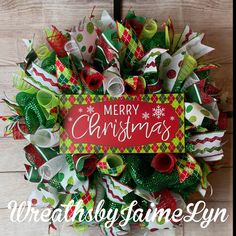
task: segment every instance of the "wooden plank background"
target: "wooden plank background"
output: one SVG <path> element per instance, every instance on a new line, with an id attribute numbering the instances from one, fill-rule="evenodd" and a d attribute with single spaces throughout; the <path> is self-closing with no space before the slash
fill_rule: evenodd
<path id="1" fill-rule="evenodd" d="M 27 0 L 23 1 L 17 0 L 0 0 L 0 97 L 3 97 L 4 91 L 10 97 L 14 96 L 15 91 L 12 85 L 12 74 L 16 69 L 15 64 L 24 58 L 26 50 L 21 40 L 23 38 L 31 38 L 34 33 L 37 40 L 42 40 L 42 29 L 53 24 L 62 29 L 77 24 L 79 20 L 85 16 L 89 16 L 93 7 L 96 6 L 94 13 L 98 17 L 103 9 L 107 9 L 112 15 L 113 9 L 112 1 L 106 0 Z M 160 23 L 165 21 L 169 15 L 172 17 L 176 30 L 182 30 L 185 24 L 189 24 L 194 31 L 205 32 L 205 36 L 204 41 L 211 46 L 216 47 L 215 51 L 206 57 L 208 61 L 220 63 L 221 67 L 212 74 L 215 79 L 218 86 L 224 90 L 227 102 L 222 108 L 226 111 L 232 110 L 232 0 L 164 0 L 123 0 L 122 14 L 124 17 L 129 9 L 135 10 L 136 14 L 157 18 Z M 44 223 L 32 223 L 14 224 L 10 222 L 7 204 L 10 199 L 14 199 L 20 202 L 26 199 L 29 193 L 35 187 L 31 184 L 28 184 L 23 178 L 23 173 L 24 154 L 23 149 L 25 141 L 15 141 L 10 138 L 4 138 L 0 136 L 0 148 L 1 152 L 0 163 L 0 221 L 1 235 L 14 236 L 12 235 L 27 236 L 42 236 L 47 235 L 47 225 Z M 221 170 L 211 175 L 209 179 L 213 187 L 214 191 L 213 196 L 206 198 L 208 208 L 227 208 L 231 217 L 226 223 L 212 223 L 208 228 L 204 230 L 199 227 L 199 224 L 193 223 L 184 224 L 182 228 L 178 228 L 175 232 L 166 231 L 149 235 L 202 236 L 223 235 L 227 236 L 232 235 L 232 127 L 232 122 L 230 119 L 226 137 L 227 142 L 224 147 L 225 155 L 223 162 L 224 166 Z M 57 232 L 52 235 L 75 235 L 71 228 L 63 226 L 61 233 Z M 89 231 L 80 235 L 90 235 L 99 234 L 98 229 L 90 229 Z M 0 104 L 0 114 L 8 114 L 9 112 L 3 104 Z M 0 123 L 0 133 L 2 134 L 4 124 Z M 143 232 L 136 232 L 132 235 L 143 235 Z M 192 197 L 193 202 L 197 197 L 196 195 Z"/>

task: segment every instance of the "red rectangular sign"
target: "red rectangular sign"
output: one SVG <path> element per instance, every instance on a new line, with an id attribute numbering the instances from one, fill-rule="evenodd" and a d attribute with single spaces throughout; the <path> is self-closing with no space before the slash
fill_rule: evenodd
<path id="1" fill-rule="evenodd" d="M 116 99 L 106 95 L 61 95 L 60 113 L 63 115 L 63 125 L 61 128 L 61 136 L 60 149 L 62 153 L 102 153 L 106 152 L 119 153 L 147 153 L 170 152 L 180 153 L 185 151 L 184 134 L 184 98 L 183 94 L 154 94 L 150 95 L 130 96 L 123 96 Z"/>

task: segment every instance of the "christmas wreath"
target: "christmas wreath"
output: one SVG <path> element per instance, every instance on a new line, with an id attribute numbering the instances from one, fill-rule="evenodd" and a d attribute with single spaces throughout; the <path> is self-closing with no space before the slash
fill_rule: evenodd
<path id="1" fill-rule="evenodd" d="M 7 97 L 3 99 L 13 112 L 13 116 L 1 118 L 10 122 L 5 131 L 5 135 L 13 134 L 14 139 L 27 139 L 30 143 L 24 148 L 27 161 L 25 179 L 30 182 L 37 183 L 37 189 L 30 195 L 29 200 L 33 206 L 44 207 L 50 207 L 53 212 L 73 199 L 75 204 L 80 200 L 85 213 L 91 209 L 95 210 L 100 199 L 104 199 L 104 209 L 116 209 L 120 212 L 135 200 L 144 213 L 151 209 L 168 209 L 185 208 L 185 203 L 192 192 L 199 191 L 204 197 L 209 186 L 207 177 L 214 169 L 214 163 L 223 158 L 222 141 L 226 126 L 226 120 L 223 114 L 219 110 L 217 104 L 221 92 L 215 85 L 209 72 L 219 66 L 204 62 L 202 57 L 214 49 L 201 43 L 204 33 L 196 33 L 187 25 L 181 33 L 176 33 L 170 18 L 160 26 L 157 20 L 135 15 L 133 11 L 129 11 L 122 23 L 114 20 L 105 10 L 99 20 L 93 17 L 85 18 L 74 27 L 60 32 L 54 25 L 51 29 L 45 29 L 46 39 L 42 44 L 34 45 L 34 40 L 24 40 L 29 51 L 23 62 L 19 64 L 19 70 L 14 76 L 14 86 L 20 91 L 16 94 L 14 102 Z M 118 153 L 96 154 L 61 154 L 59 149 L 60 131 L 63 121 L 59 107 L 59 96 L 79 94 L 98 95 L 107 94 L 111 97 L 116 98 L 125 95 L 136 97 L 142 94 L 180 94 L 184 94 L 185 118 L 185 153 L 170 153 L 160 152 L 153 154 L 122 154 Z M 129 221 L 125 228 L 115 224 L 109 228 L 105 227 L 106 220 L 97 223 L 105 235 L 118 235 L 128 233 L 131 227 L 136 226 L 153 231 L 158 229 L 171 228 L 180 223 L 165 220 L 150 222 L 135 222 Z M 72 224 L 75 229 L 94 223 L 81 222 L 77 216 Z M 71 205 L 69 216 L 73 215 L 75 207 Z M 54 223 L 50 221 L 50 227 L 54 227 Z M 161 109 L 157 112 L 161 117 Z M 118 218 L 117 223 L 122 219 Z"/>

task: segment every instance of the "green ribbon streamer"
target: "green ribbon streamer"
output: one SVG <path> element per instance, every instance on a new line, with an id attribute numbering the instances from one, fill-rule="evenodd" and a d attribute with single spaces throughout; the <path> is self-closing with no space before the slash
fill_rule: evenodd
<path id="1" fill-rule="evenodd" d="M 29 169 L 28 171 L 27 169 L 27 175 L 24 177 L 29 181 L 35 183 L 39 183 L 41 180 L 42 179 L 40 175 L 39 176 L 38 168 L 37 170 L 34 166 L 30 166 Z"/>
<path id="2" fill-rule="evenodd" d="M 157 31 L 158 27 L 157 22 L 153 19 L 147 19 L 145 23 L 142 31 L 140 37 L 140 39 L 148 38 L 149 39 L 153 37 Z"/>
<path id="3" fill-rule="evenodd" d="M 45 118 L 49 121 L 51 120 L 52 122 L 56 123 L 58 113 L 59 99 L 59 98 L 55 96 L 56 95 L 48 91 L 44 90 L 39 90 L 36 95 L 37 101 L 41 108 L 44 114 Z M 52 112 L 52 109 L 56 109 L 56 111 Z"/>
<path id="4" fill-rule="evenodd" d="M 22 108 L 25 119 L 25 122 L 29 131 L 30 134 L 35 132 L 39 127 L 40 126 L 46 126 L 46 120 L 42 110 L 39 105 L 37 101 L 35 93 L 34 95 L 23 92 L 21 92 L 17 94 L 16 99 L 17 102 L 21 108 Z"/>
<path id="5" fill-rule="evenodd" d="M 197 61 L 190 55 L 186 54 L 184 58 L 183 63 L 180 70 L 174 86 L 172 92 L 175 93 L 179 93 L 181 90 L 184 80 L 193 72 L 197 65 Z"/>
<path id="6" fill-rule="evenodd" d="M 56 58 L 56 54 L 55 52 L 51 52 L 50 55 L 49 55 L 42 61 L 41 68 L 49 73 L 54 75 L 55 73 L 56 75 L 56 68 L 55 64 Z"/>
<path id="7" fill-rule="evenodd" d="M 43 44 L 39 46 L 35 51 L 37 55 L 38 58 L 42 61 L 51 55 L 51 53 L 49 49 L 46 44 Z"/>
<path id="8" fill-rule="evenodd" d="M 28 83 L 24 81 L 24 77 L 28 77 L 27 76 L 23 70 L 19 70 L 15 75 L 14 73 L 13 80 L 14 86 L 19 90 L 23 92 L 29 93 L 31 94 L 35 94 L 33 93 L 37 92 L 37 89 L 36 88 L 32 86 Z"/>
<path id="9" fill-rule="evenodd" d="M 141 41 L 146 52 L 149 51 L 154 48 L 168 48 L 166 47 L 165 38 L 165 32 L 157 32 L 152 38 L 148 39 L 142 39 Z"/>

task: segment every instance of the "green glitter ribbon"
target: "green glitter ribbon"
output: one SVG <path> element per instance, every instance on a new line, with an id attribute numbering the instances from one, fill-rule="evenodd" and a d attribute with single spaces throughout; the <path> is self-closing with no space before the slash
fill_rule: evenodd
<path id="1" fill-rule="evenodd" d="M 128 159 L 127 167 L 133 179 L 137 186 L 149 192 L 157 192 L 163 189 L 168 188 L 175 192 L 179 193 L 184 197 L 182 198 L 187 198 L 191 192 L 195 190 L 201 180 L 201 176 L 196 174 L 190 176 L 182 183 L 180 183 L 179 178 L 178 172 L 176 169 L 171 173 L 163 173 L 157 172 L 151 167 L 149 162 L 138 155 L 131 155 Z"/>
<path id="2" fill-rule="evenodd" d="M 21 92 L 17 94 L 16 99 L 17 102 L 21 108 L 22 108 L 26 124 L 30 134 L 35 132 L 40 126 L 44 126 L 49 129 L 50 123 L 47 124 L 44 114 L 37 101 L 36 94 L 30 94 L 23 92 Z"/>

